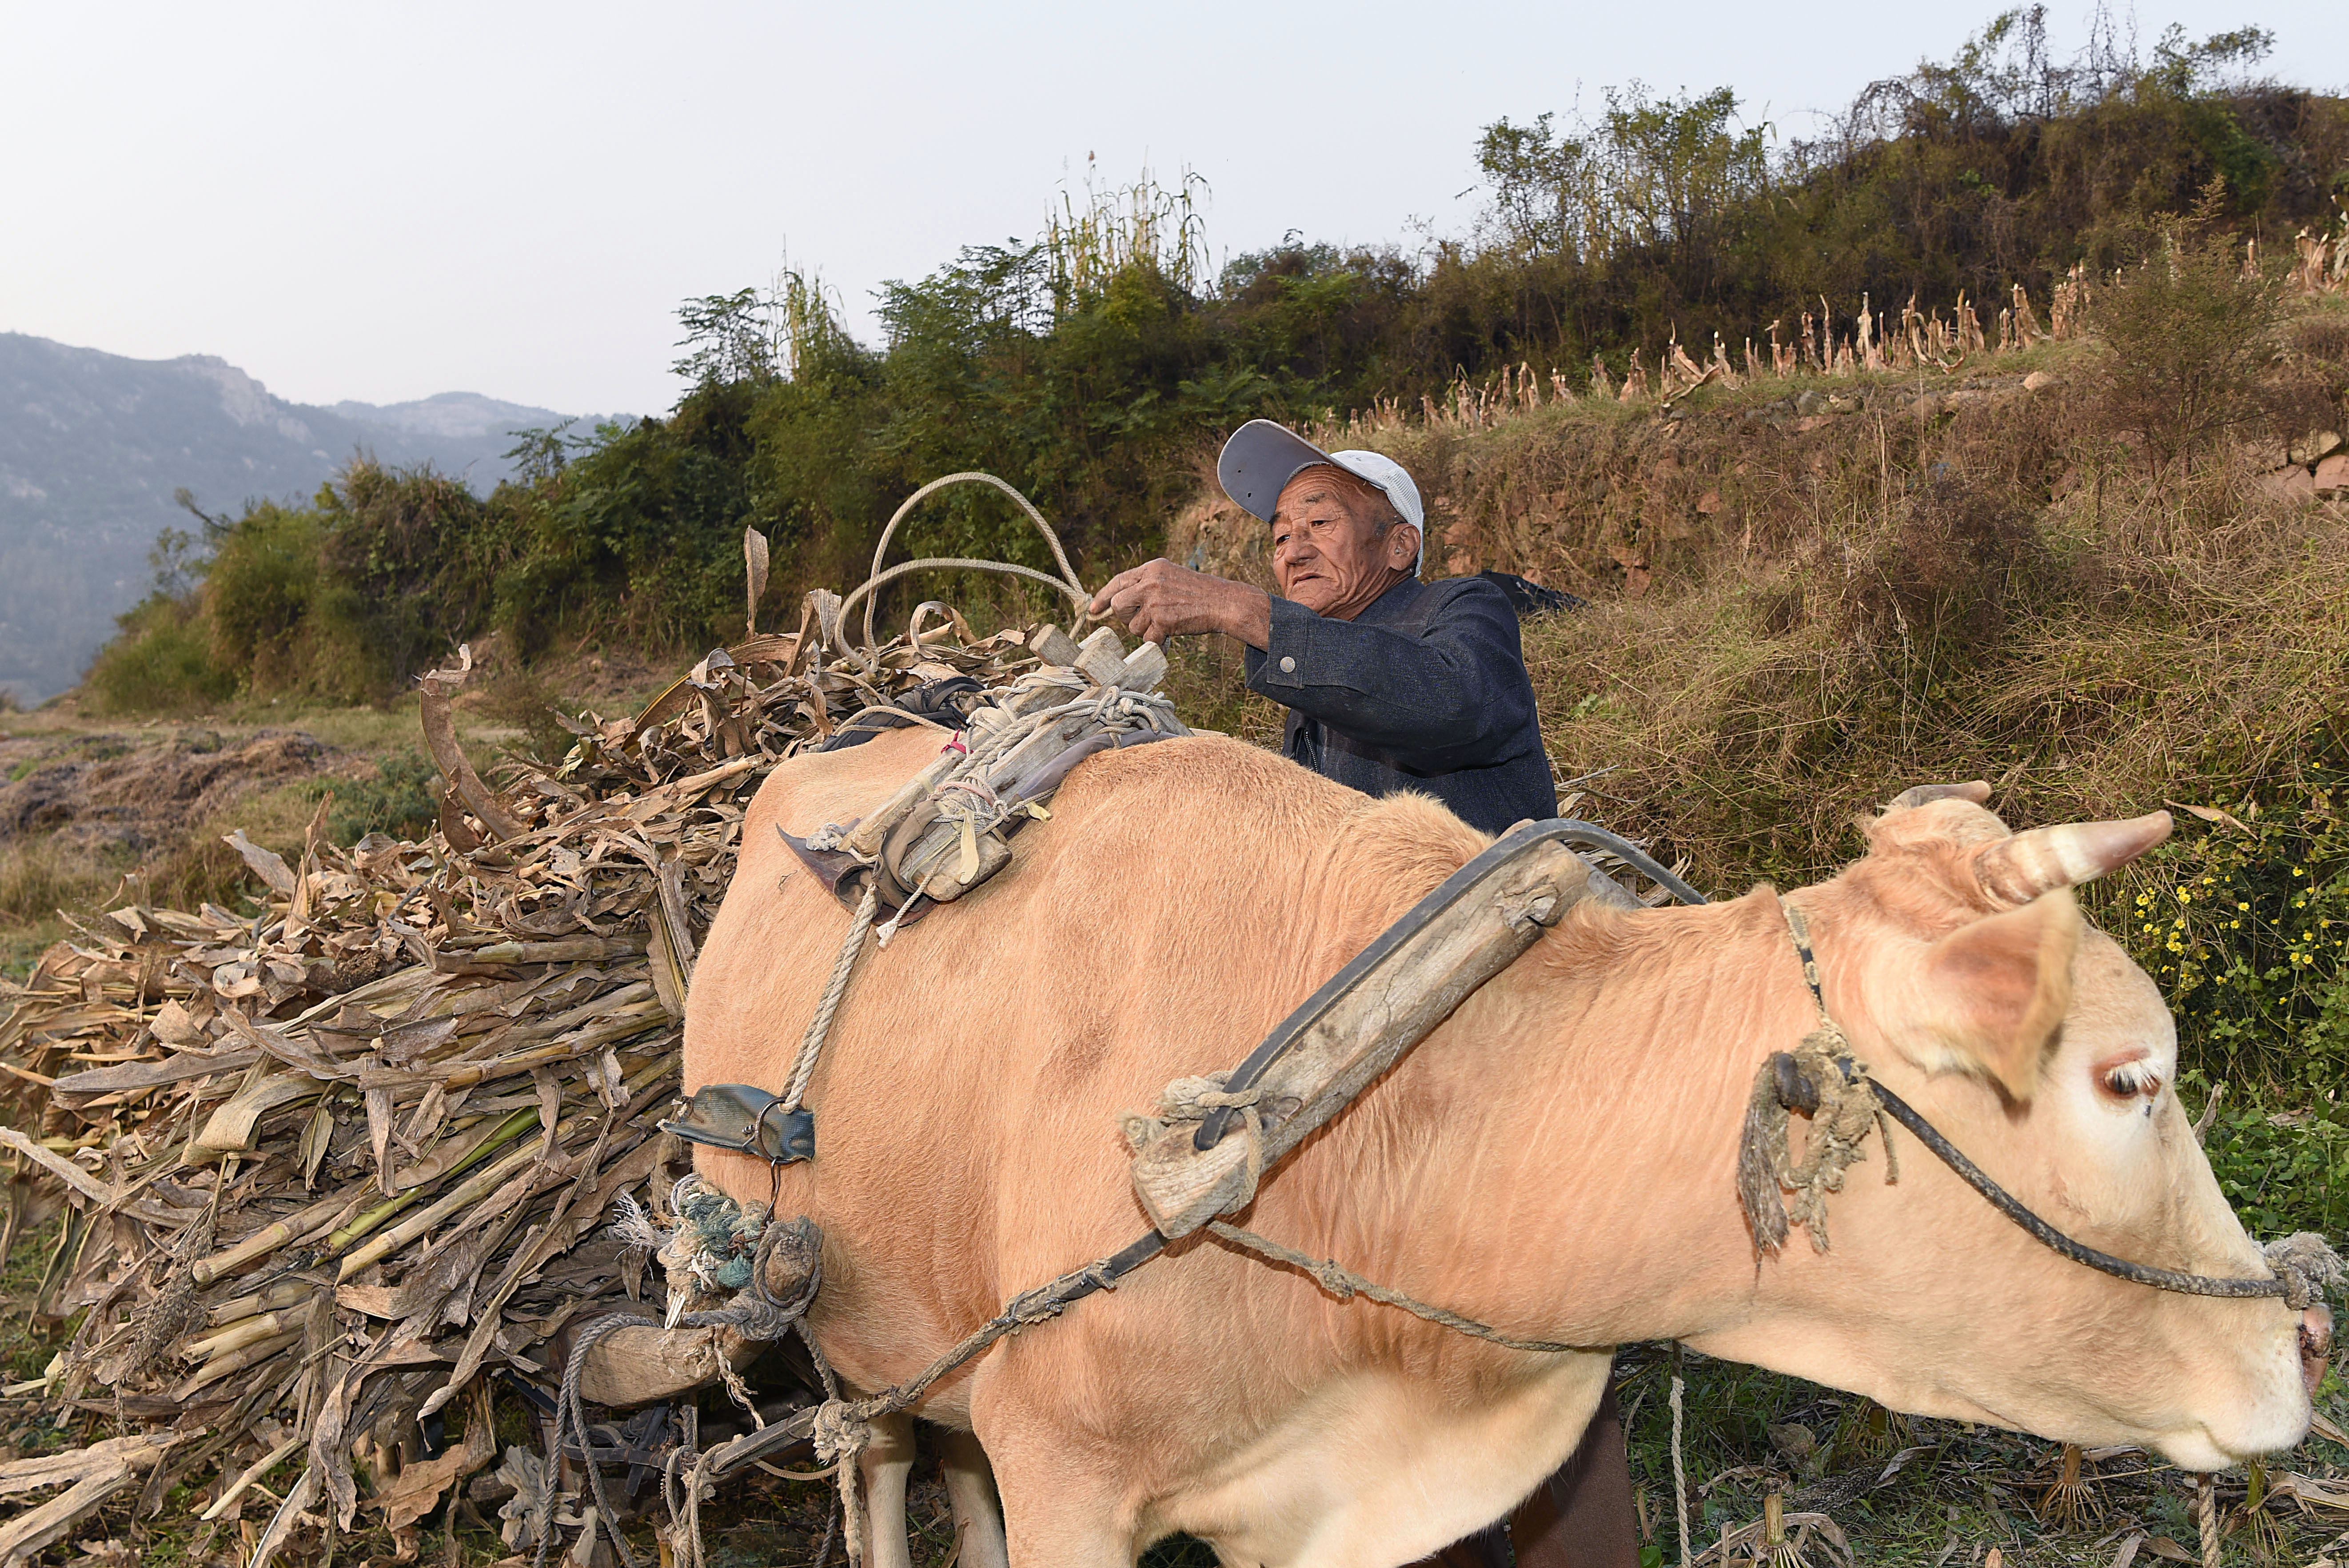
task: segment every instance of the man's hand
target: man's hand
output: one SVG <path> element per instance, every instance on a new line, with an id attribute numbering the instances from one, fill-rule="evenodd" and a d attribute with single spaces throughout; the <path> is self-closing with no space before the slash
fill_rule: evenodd
<path id="1" fill-rule="evenodd" d="M 1249 586 L 1185 568 L 1161 557 L 1116 576 L 1093 597 L 1088 611 L 1095 617 L 1112 617 L 1123 622 L 1133 636 L 1163 644 L 1174 635 L 1220 631 L 1260 650 L 1268 647 L 1272 605 L 1268 594 Z"/>

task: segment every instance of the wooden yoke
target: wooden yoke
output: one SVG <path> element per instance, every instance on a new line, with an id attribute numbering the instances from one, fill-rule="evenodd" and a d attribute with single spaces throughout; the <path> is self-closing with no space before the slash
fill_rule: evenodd
<path id="1" fill-rule="evenodd" d="M 1341 1110 L 1454 1012 L 1464 999 L 1528 949 L 1544 930 L 1586 898 L 1637 908 L 1629 892 L 1547 832 L 1572 825 L 1547 824 L 1518 828 L 1465 867 L 1319 990 L 1234 1073 L 1170 1085 L 1155 1116 L 1128 1116 L 1134 1189 L 1161 1236 L 1173 1240 L 1252 1202 L 1260 1174 Z"/>

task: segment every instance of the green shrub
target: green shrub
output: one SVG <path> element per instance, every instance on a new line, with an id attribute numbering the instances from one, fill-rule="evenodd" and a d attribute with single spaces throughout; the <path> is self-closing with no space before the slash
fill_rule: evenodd
<path id="1" fill-rule="evenodd" d="M 347 847 L 370 832 L 381 832 L 400 839 L 421 839 L 438 824 L 440 781 L 436 766 L 410 749 L 378 759 L 376 778 L 320 783 L 308 787 L 313 799 L 331 792 L 335 799 L 328 814 L 327 832 L 333 842 Z"/>
<path id="2" fill-rule="evenodd" d="M 2349 1117 L 2328 1092 L 2310 1101 L 2271 1094 L 2234 1095 L 2220 1102 L 2204 1143 L 2222 1192 L 2254 1235 L 2267 1240 L 2302 1231 L 2315 1231 L 2337 1237 L 2349 1231 Z M 2182 1075 L 2189 1104 L 2199 1110 L 2211 1085 L 2199 1071 Z"/>
<path id="3" fill-rule="evenodd" d="M 2349 939 L 2349 822 L 2341 810 L 2344 781 L 2324 781 L 2273 792 L 2267 802 L 2236 801 L 2213 821 L 2180 812 L 2178 833 L 2115 880 L 2089 890 L 2095 917 L 2159 983 L 2178 1023 L 2182 1091 L 2198 1114 L 2220 1085 L 2225 1091 L 2205 1145 L 2221 1189 L 2255 1234 L 2271 1238 L 2299 1230 L 2349 1232 L 2349 1116 L 2339 1098 L 2349 1086 L 2349 971 L 2344 971 L 2344 939 Z"/>
<path id="4" fill-rule="evenodd" d="M 2344 784 L 2318 782 L 2269 802 L 2238 801 L 2215 823 L 2184 817 L 2175 836 L 2131 868 L 2128 898 L 2111 893 L 2106 921 L 2162 987 L 2178 1018 L 2182 1054 L 2205 1077 L 2251 1089 L 2288 1091 L 2297 1100 L 2349 1086 L 2349 981 L 2344 981 L 2344 943 L 2349 941 L 2349 823 L 2339 805 Z"/>
<path id="5" fill-rule="evenodd" d="M 326 523 L 317 512 L 265 503 L 253 507 L 217 540 L 200 594 L 212 638 L 211 657 L 219 669 L 233 672 L 242 690 L 264 691 L 292 685 L 298 672 L 298 651 L 316 630 L 311 620 L 320 577 L 319 550 L 326 535 Z"/>
<path id="6" fill-rule="evenodd" d="M 193 597 L 170 597 L 158 594 L 119 618 L 117 637 L 99 650 L 85 678 L 85 688 L 101 711 L 111 713 L 197 712 L 233 697 L 237 684 L 234 674 L 213 661 L 213 636 Z"/>
<path id="7" fill-rule="evenodd" d="M 2247 266 L 2222 222 L 2225 188 L 2214 181 L 2190 214 L 2155 223 L 2145 254 L 2096 304 L 2094 323 L 2110 351 L 2104 375 L 2106 415 L 2116 427 L 2141 436 L 2158 472 L 2213 444 L 2252 417 L 2256 374 L 2275 355 L 2274 333 L 2282 291 L 2281 276 Z"/>

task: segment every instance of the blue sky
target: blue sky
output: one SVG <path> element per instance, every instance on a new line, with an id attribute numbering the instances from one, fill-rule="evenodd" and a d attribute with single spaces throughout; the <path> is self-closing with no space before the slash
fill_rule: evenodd
<path id="1" fill-rule="evenodd" d="M 1064 182 L 1193 170 L 1209 183 L 1206 236 L 1216 261 L 1282 238 L 1375 243 L 1465 231 L 1478 208 L 1473 146 L 1485 123 L 1597 103 L 1599 88 L 1638 78 L 1664 90 L 1733 86 L 1749 118 L 1802 136 L 1868 81 L 1950 53 L 1996 8 L 1651 4 L 1049 5 L 504 4 L 116 5 L 0 0 L 0 327 L 143 358 L 218 353 L 297 401 L 390 401 L 460 389 L 571 410 L 663 410 L 673 401 L 677 302 L 768 280 L 785 259 L 819 271 L 868 338 L 872 289 L 936 267 L 963 244 L 1034 235 Z M 2120 17 L 2146 49 L 2171 21 L 2196 36 L 2255 22 L 2277 34 L 2276 75 L 2333 88 L 2344 57 L 2336 0 L 2182 0 Z M 2050 31 L 2065 55 L 2085 37 L 2087 7 L 2054 5 Z"/>

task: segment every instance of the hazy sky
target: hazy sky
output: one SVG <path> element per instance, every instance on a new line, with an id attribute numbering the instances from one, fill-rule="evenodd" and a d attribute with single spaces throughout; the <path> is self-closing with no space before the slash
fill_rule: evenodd
<path id="1" fill-rule="evenodd" d="M 962 244 L 1034 236 L 1063 181 L 1081 182 L 1090 154 L 1109 182 L 1192 168 L 1211 184 L 1206 236 L 1215 258 L 1278 243 L 1286 230 L 1335 242 L 1409 241 L 1414 219 L 1442 234 L 1465 230 L 1480 201 L 1472 150 L 1483 124 L 1573 106 L 1634 77 L 1665 90 L 1734 86 L 1749 116 L 1799 136 L 1869 80 L 1950 53 L 1996 8 L 1862 5 L 1415 3 L 1087 5 L 499 4 L 118 5 L 0 0 L 0 327 L 141 358 L 217 353 L 296 401 L 393 401 L 460 389 L 570 410 L 663 411 L 674 401 L 678 301 L 767 281 L 784 259 L 819 269 L 869 339 L 873 288 L 937 267 Z M 2339 0 L 2147 0 L 2129 26 L 2146 47 L 2173 20 L 2197 36 L 2254 21 L 2275 31 L 2279 76 L 2325 87 L 2344 73 Z M 2053 7 L 2054 41 L 2067 55 L 2086 33 L 2085 5 Z"/>

